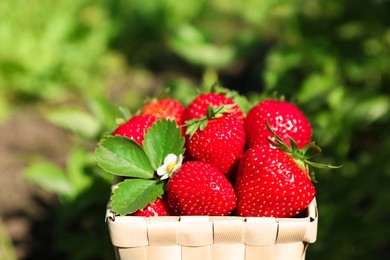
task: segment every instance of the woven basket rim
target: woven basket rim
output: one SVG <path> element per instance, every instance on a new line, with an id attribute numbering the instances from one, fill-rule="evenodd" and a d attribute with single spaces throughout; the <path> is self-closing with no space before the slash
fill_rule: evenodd
<path id="1" fill-rule="evenodd" d="M 125 215 L 127 216 L 121 216 L 112 211 L 108 202 L 106 210 L 105 221 L 111 221 L 115 222 L 117 218 L 125 219 L 129 219 L 129 222 L 133 218 L 137 218 L 137 219 L 141 218 L 145 221 L 158 218 L 162 220 L 169 220 L 175 219 L 178 221 L 183 218 L 187 218 L 189 217 L 193 218 L 197 217 L 201 219 L 207 217 L 208 221 L 229 220 L 234 220 L 232 219 L 242 220 L 246 221 L 250 219 L 274 219 L 277 221 L 291 221 L 298 222 L 296 221 L 311 222 L 317 220 L 318 216 L 318 212 L 316 198 L 314 198 L 307 208 L 302 212 L 301 212 L 299 217 L 286 218 L 264 217 L 247 217 L 231 215 L 229 216 L 204 216 L 200 215 L 198 216 L 194 215 L 190 216 L 153 216 L 149 217 L 135 216 Z"/>

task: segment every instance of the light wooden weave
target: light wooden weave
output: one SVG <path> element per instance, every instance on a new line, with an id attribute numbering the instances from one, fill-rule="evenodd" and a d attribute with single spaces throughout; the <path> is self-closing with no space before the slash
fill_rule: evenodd
<path id="1" fill-rule="evenodd" d="M 305 255 L 308 244 L 315 242 L 317 235 L 317 228 L 318 216 L 316 202 L 314 199 L 305 212 L 303 217 L 297 218 L 283 218 L 237 217 L 233 216 L 225 217 L 192 216 L 172 217 L 154 217 L 116 216 L 107 208 L 106 221 L 109 231 L 118 259 L 127 260 L 260 260 L 300 260 L 305 259 Z"/>

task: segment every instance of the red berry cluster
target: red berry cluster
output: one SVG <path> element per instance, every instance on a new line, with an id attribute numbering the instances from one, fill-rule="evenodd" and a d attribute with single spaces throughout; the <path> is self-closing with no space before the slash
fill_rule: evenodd
<path id="1" fill-rule="evenodd" d="M 274 217 L 292 217 L 303 211 L 315 197 L 315 189 L 308 172 L 309 167 L 293 153 L 305 148 L 311 142 L 312 130 L 310 123 L 303 113 L 290 102 L 270 99 L 264 100 L 253 106 L 246 115 L 234 101 L 222 94 L 204 93 L 197 96 L 186 108 L 176 99 L 163 99 L 146 104 L 139 115 L 134 116 L 115 130 L 113 135 L 122 135 L 134 140 L 140 145 L 147 130 L 155 121 L 162 118 L 175 120 L 185 136 L 185 149 L 184 160 L 180 168 L 174 163 L 166 165 L 170 178 L 166 180 L 166 191 L 163 197 L 132 214 L 139 216 L 196 215 L 224 216 L 228 215 Z M 279 147 L 278 142 L 284 145 Z"/>

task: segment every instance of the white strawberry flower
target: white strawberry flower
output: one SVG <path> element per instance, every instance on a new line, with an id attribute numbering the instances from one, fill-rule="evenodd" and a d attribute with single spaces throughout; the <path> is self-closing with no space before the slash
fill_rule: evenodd
<path id="1" fill-rule="evenodd" d="M 183 155 L 181 153 L 178 157 L 174 154 L 169 154 L 165 157 L 163 165 L 159 166 L 157 170 L 157 175 L 162 177 L 159 179 L 163 180 L 169 178 L 181 167 L 183 159 Z"/>

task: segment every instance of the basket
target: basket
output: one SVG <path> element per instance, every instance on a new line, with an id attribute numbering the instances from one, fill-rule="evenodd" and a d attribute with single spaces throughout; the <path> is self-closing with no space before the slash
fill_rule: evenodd
<path id="1" fill-rule="evenodd" d="M 317 236 L 318 213 L 315 198 L 305 211 L 297 218 L 243 217 L 232 216 L 224 217 L 198 216 L 151 217 L 117 216 L 107 207 L 106 222 L 116 254 L 117 259 L 128 260 L 250 260 L 300 260 L 305 259 L 306 251 L 309 243 L 314 243 Z"/>

